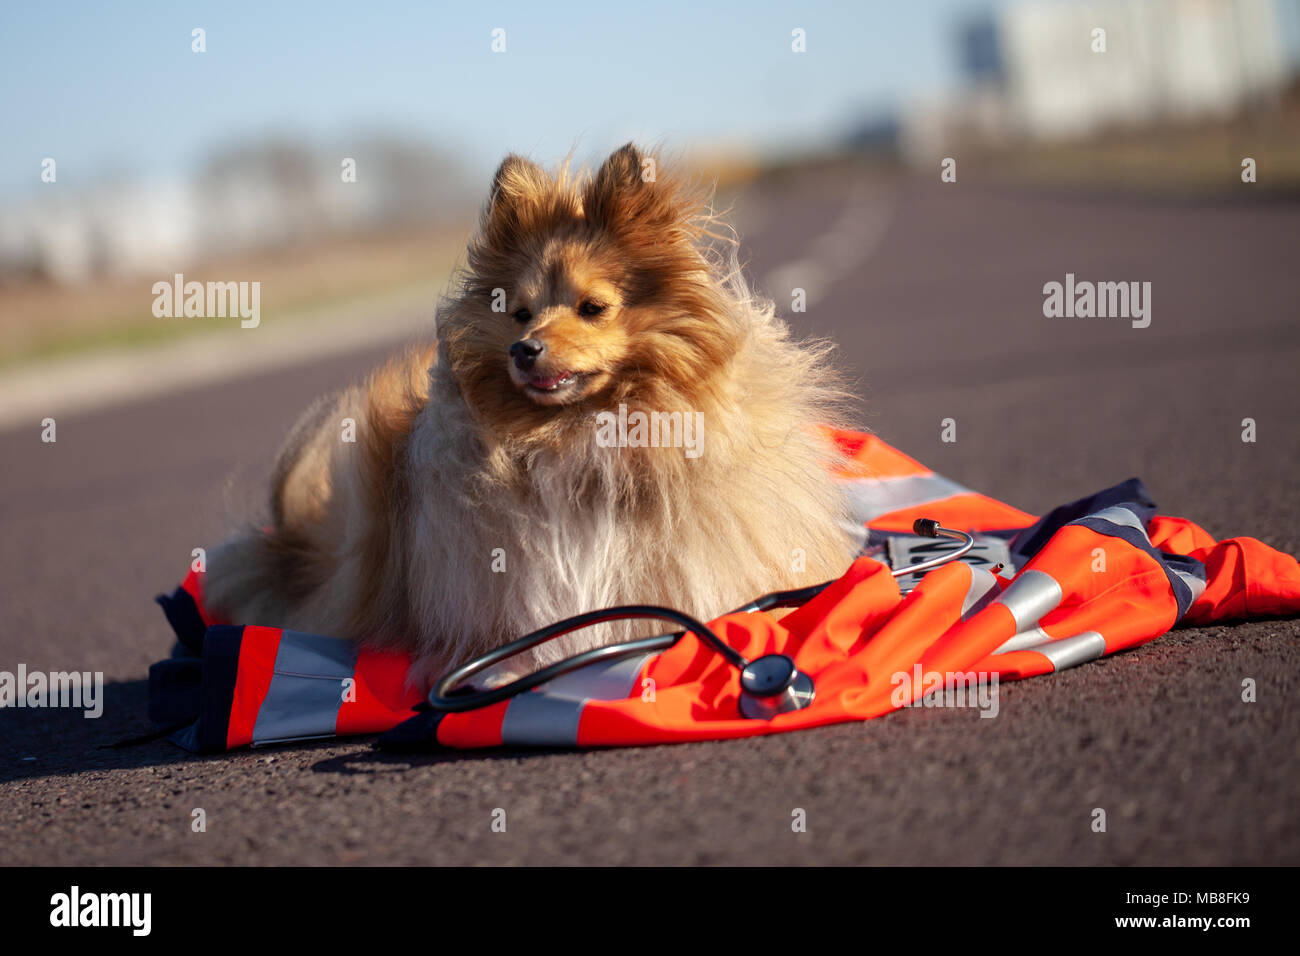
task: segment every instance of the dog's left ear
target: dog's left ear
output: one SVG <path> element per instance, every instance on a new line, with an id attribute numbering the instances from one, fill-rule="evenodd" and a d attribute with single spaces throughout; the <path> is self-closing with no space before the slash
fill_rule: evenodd
<path id="1" fill-rule="evenodd" d="M 630 188 L 638 188 L 640 184 L 652 182 L 654 178 L 653 169 L 653 161 L 647 161 L 641 152 L 632 142 L 628 142 L 613 152 L 604 162 L 596 177 L 596 185 L 605 189 Z"/>
<path id="2" fill-rule="evenodd" d="M 656 190 L 656 160 L 652 157 L 647 157 L 630 141 L 612 153 L 604 162 L 588 187 L 583 205 L 588 217 L 596 222 L 607 223 L 641 219 L 656 213 L 663 214 L 668 211 L 664 208 L 661 191 Z"/>

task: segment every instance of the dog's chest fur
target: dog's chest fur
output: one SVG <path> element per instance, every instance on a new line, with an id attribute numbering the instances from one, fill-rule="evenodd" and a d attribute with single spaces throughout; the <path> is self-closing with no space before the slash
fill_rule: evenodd
<path id="1" fill-rule="evenodd" d="M 788 435 L 787 448 L 749 449 L 735 461 L 724 446 L 691 461 L 678 449 L 602 448 L 593 439 L 576 441 L 562 453 L 539 453 L 519 462 L 504 448 L 486 448 L 463 403 L 435 400 L 416 418 L 405 450 L 403 476 L 406 486 L 404 597 L 422 649 L 442 662 L 464 659 L 566 616 L 619 604 L 663 604 L 709 619 L 763 591 L 840 573 L 851 554 L 837 522 L 842 506 L 805 435 Z M 519 662 L 529 669 L 589 647 L 662 630 L 661 624 L 642 623 L 602 625 L 553 641 Z M 647 467 L 646 453 L 664 457 Z"/>

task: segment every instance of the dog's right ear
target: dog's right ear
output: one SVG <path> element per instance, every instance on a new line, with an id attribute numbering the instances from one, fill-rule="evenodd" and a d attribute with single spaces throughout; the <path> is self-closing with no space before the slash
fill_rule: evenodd
<path id="1" fill-rule="evenodd" d="M 608 224 L 638 220 L 654 205 L 654 199 L 644 172 L 645 158 L 633 143 L 629 142 L 613 152 L 604 162 L 588 186 L 584 202 L 587 214 L 593 221 Z"/>

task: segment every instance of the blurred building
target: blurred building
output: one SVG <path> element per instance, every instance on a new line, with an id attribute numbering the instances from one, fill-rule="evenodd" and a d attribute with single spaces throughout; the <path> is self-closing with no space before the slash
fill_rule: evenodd
<path id="1" fill-rule="evenodd" d="M 1089 0 L 1071 3 L 1019 2 L 964 22 L 956 32 L 961 87 L 950 95 L 904 108 L 899 147 L 910 160 L 929 162 L 957 142 L 1051 141 L 1085 137 L 1112 130 L 1230 117 L 1245 109 L 1272 104 L 1296 70 L 1284 33 L 1287 0 Z M 1105 52 L 1098 51 L 1098 30 L 1104 30 Z"/>
<path id="2" fill-rule="evenodd" d="M 179 181 L 106 182 L 91 190 L 74 190 L 59 183 L 43 185 L 31 201 L 0 212 L 0 281 L 21 281 L 36 278 L 71 284 L 102 276 L 165 276 L 205 260 L 379 231 L 438 228 L 463 221 L 468 212 L 464 173 L 457 159 L 423 143 L 383 137 L 368 137 L 353 146 L 324 149 L 285 139 L 249 142 L 220 151 L 190 179 Z M 344 180 L 344 160 L 355 163 L 355 181 Z"/>
<path id="3" fill-rule="evenodd" d="M 1276 0 L 1108 0 L 1076 5 L 1022 5 L 1010 8 L 1000 30 L 1011 119 L 1019 130 L 1037 138 L 1087 134 L 1112 124 L 1142 125 L 1155 121 L 1226 117 L 1253 102 L 1277 95 L 1288 74 Z M 1107 53 L 1092 52 L 1091 30 L 1106 29 Z"/>
<path id="4" fill-rule="evenodd" d="M 51 187 L 45 196 L 4 212 L 0 219 L 0 278 L 41 277 L 68 284 L 99 274 L 142 274 L 165 269 L 172 260 L 191 262 L 199 246 L 197 207 L 190 187 L 180 182 L 160 182 L 148 185 L 119 183 L 82 195 Z"/>

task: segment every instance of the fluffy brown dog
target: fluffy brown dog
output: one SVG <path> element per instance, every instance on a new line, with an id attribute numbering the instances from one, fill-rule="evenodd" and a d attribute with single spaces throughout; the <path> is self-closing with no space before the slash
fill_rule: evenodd
<path id="1" fill-rule="evenodd" d="M 826 363 L 827 345 L 794 342 L 770 303 L 752 298 L 739 272 L 734 242 L 717 240 L 703 194 L 664 172 L 629 144 L 612 154 L 594 175 L 546 171 L 514 155 L 502 163 L 458 282 L 438 313 L 438 343 L 411 349 L 358 386 L 317 402 L 294 428 L 274 468 L 270 527 L 249 526 L 210 555 L 204 601 L 222 619 L 349 637 L 415 652 L 420 680 L 561 617 L 622 603 L 667 604 L 707 620 L 765 591 L 814 583 L 841 574 L 855 555 L 840 491 L 829 475 L 833 452 L 811 425 L 837 421 L 841 397 Z M 518 663 L 516 672 L 646 630 L 643 626 L 604 625 L 554 641 Z M 637 413 L 655 414 L 650 435 L 636 429 Z M 348 418 L 355 420 L 356 442 L 342 441 Z"/>

